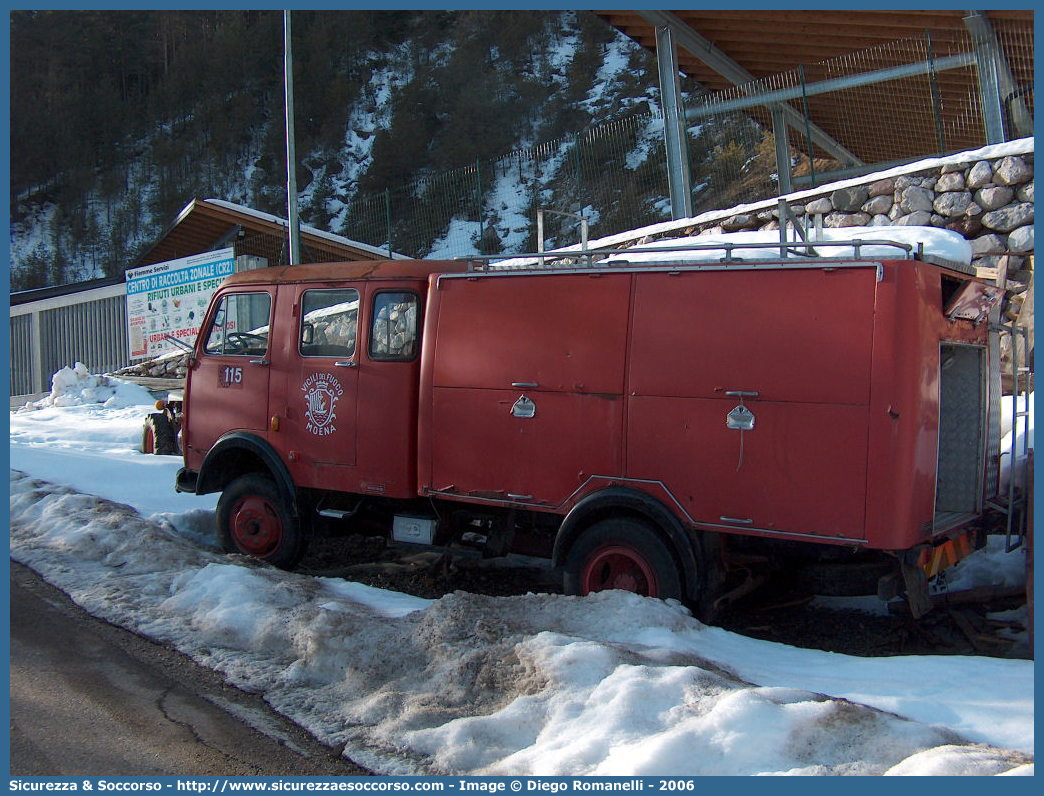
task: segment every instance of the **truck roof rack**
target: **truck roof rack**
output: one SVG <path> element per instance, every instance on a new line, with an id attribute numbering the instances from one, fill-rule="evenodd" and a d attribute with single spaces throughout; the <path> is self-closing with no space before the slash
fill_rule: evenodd
<path id="1" fill-rule="evenodd" d="M 456 258 L 468 262 L 468 271 L 474 273 L 491 272 L 596 268 L 609 269 L 634 267 L 711 266 L 785 262 L 807 264 L 829 260 L 849 260 L 916 259 L 971 275 L 975 274 L 974 268 L 967 264 L 926 253 L 922 243 L 917 246 L 892 240 L 855 238 L 840 240 L 782 241 L 778 243 L 721 241 L 673 246 L 641 245 L 625 248 L 564 249 L 522 254 L 472 255 Z M 837 250 L 850 250 L 851 255 Z M 890 250 L 883 254 L 881 247 Z M 873 246 L 874 252 L 865 251 Z"/>
<path id="2" fill-rule="evenodd" d="M 582 215 L 543 209 L 537 211 L 538 251 L 531 254 L 477 255 L 455 258 L 468 262 L 468 272 L 487 272 L 636 267 L 643 268 L 698 267 L 719 268 L 730 265 L 780 264 L 808 266 L 824 260 L 845 261 L 916 259 L 973 276 L 977 273 L 970 262 L 966 263 L 940 256 L 938 251 L 926 251 L 924 238 L 934 239 L 943 231 L 903 227 L 907 243 L 887 235 L 882 227 L 874 228 L 873 237 L 859 237 L 867 227 L 824 229 L 822 214 L 798 216 L 785 197 L 777 201 L 778 241 L 757 231 L 701 241 L 699 237 L 667 238 L 637 244 L 627 248 L 590 247 L 588 240 L 589 224 Z M 546 251 L 544 245 L 543 216 L 546 211 L 579 219 L 582 229 L 580 245 Z M 947 252 L 949 243 L 938 247 Z"/>

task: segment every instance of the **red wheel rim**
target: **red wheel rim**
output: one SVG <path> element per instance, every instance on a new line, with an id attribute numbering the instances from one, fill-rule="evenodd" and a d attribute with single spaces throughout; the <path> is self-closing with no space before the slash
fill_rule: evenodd
<path id="1" fill-rule="evenodd" d="M 229 519 L 231 535 L 237 546 L 247 554 L 262 557 L 274 552 L 280 544 L 282 535 L 282 526 L 278 515 L 272 505 L 261 496 L 248 496 L 240 500 L 234 505 Z"/>
<path id="2" fill-rule="evenodd" d="M 652 597 L 658 597 L 658 587 L 655 575 L 647 560 L 633 548 L 622 546 L 607 546 L 595 551 L 587 560 L 581 574 L 582 593 L 586 594 L 609 589 L 617 589 L 636 593 Z"/>
<path id="3" fill-rule="evenodd" d="M 154 453 L 155 447 L 155 441 L 154 432 L 151 426 L 146 426 L 143 442 L 143 453 L 150 454 Z"/>

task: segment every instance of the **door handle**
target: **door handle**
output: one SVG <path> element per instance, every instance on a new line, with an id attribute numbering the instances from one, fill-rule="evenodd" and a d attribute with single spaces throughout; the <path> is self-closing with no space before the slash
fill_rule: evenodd
<path id="1" fill-rule="evenodd" d="M 269 360 L 262 358 L 264 359 L 255 359 L 249 360 L 250 364 L 266 366 L 270 364 Z"/>
<path id="2" fill-rule="evenodd" d="M 336 361 L 333 365 L 337 367 L 354 368 L 358 368 L 358 363 L 349 359 L 348 361 Z"/>

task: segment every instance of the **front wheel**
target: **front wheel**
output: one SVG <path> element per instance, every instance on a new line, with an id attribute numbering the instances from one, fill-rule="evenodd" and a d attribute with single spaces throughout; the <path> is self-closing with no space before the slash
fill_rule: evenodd
<path id="1" fill-rule="evenodd" d="M 218 538 L 225 552 L 242 554 L 254 557 L 283 569 L 293 569 L 305 552 L 306 541 L 300 525 L 294 518 L 282 494 L 273 479 L 261 473 L 248 473 L 235 479 L 226 487 L 218 501 L 216 514 Z"/>
<path id="2" fill-rule="evenodd" d="M 597 522 L 580 534 L 565 559 L 563 586 L 566 594 L 583 595 L 608 589 L 619 589 L 657 598 L 683 600 L 682 578 L 677 564 L 667 543 L 645 522 L 628 518 L 612 518 Z"/>

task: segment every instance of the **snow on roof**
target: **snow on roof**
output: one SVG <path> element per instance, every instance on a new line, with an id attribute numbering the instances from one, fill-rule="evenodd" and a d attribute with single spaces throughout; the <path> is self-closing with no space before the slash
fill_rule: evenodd
<path id="1" fill-rule="evenodd" d="M 812 231 L 812 246 L 820 257 L 827 259 L 903 259 L 920 250 L 935 257 L 959 264 L 971 265 L 972 246 L 960 233 L 931 227 L 875 227 L 824 229 L 820 232 Z M 778 231 L 753 231 L 661 240 L 628 249 L 626 254 L 611 255 L 601 262 L 611 263 L 620 260 L 631 262 L 674 260 L 688 262 L 720 262 L 731 250 L 730 259 L 740 261 L 780 260 L 780 237 Z M 701 247 L 695 251 L 656 251 L 692 245 Z M 805 256 L 803 244 L 797 255 Z"/>
<path id="2" fill-rule="evenodd" d="M 326 231 L 302 224 L 301 231 L 346 246 L 352 247 L 378 255 L 387 256 L 387 250 L 357 241 Z M 272 223 L 284 226 L 288 225 L 287 219 L 220 199 L 209 198 L 204 200 L 208 203 Z M 391 259 L 407 259 L 404 254 L 392 253 Z"/>
<path id="3" fill-rule="evenodd" d="M 972 257 L 972 244 L 957 232 L 931 227 L 909 226 L 871 226 L 810 230 L 808 247 L 790 231 L 786 257 L 781 255 L 781 240 L 779 230 L 728 233 L 660 239 L 624 249 L 610 249 L 613 253 L 597 261 L 598 265 L 615 265 L 669 261 L 694 264 L 788 261 L 796 262 L 814 258 L 826 260 L 855 259 L 906 259 L 916 254 L 928 256 L 936 260 L 970 268 Z M 489 264 L 491 270 L 509 270 L 530 268 L 539 261 L 535 257 L 526 256 Z M 572 248 L 555 250 L 558 255 L 579 250 Z"/>

